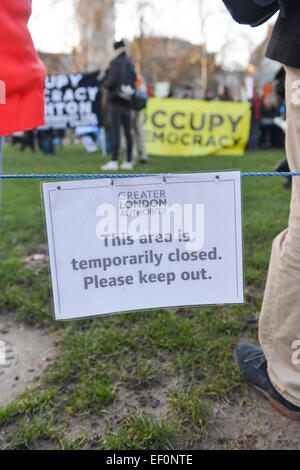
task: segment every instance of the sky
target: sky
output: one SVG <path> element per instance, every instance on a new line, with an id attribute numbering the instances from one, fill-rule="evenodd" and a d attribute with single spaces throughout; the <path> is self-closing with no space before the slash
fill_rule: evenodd
<path id="1" fill-rule="evenodd" d="M 204 2 L 204 16 L 205 20 L 204 35 L 210 52 L 219 52 L 222 63 L 230 68 L 247 66 L 249 58 L 249 51 L 254 49 L 265 37 L 268 25 L 266 24 L 256 28 L 238 25 L 233 21 L 220 0 L 152 0 L 153 8 L 148 8 L 145 13 L 146 21 L 146 33 L 181 38 L 198 45 L 201 40 L 201 32 L 199 14 L 199 2 Z M 76 44 L 77 38 L 74 22 L 74 16 L 73 0 L 59 0 L 55 6 L 52 0 L 32 0 L 33 13 L 29 23 L 30 30 L 37 49 L 48 52 L 68 52 Z M 116 11 L 116 40 L 124 37 L 130 40 L 139 33 L 138 22 L 136 12 L 136 4 L 138 0 L 118 0 Z"/>

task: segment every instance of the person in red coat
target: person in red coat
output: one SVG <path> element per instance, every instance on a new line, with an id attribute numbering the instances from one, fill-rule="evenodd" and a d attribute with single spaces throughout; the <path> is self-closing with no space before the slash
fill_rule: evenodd
<path id="1" fill-rule="evenodd" d="M 22 131 L 33 128 L 44 124 L 44 83 L 46 75 L 46 70 L 44 65 L 39 59 L 34 47 L 27 25 L 31 12 L 31 0 L 1 0 L 0 9 L 0 131 L 0 136 L 7 135 L 17 131 Z"/>

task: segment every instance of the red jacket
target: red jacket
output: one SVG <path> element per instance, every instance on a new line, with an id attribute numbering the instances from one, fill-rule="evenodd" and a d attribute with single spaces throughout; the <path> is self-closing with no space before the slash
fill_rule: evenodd
<path id="1" fill-rule="evenodd" d="M 39 59 L 35 50 L 27 25 L 31 12 L 31 0 L 1 0 L 0 5 L 0 136 L 10 134 L 14 132 L 34 128 L 44 123 L 44 82 L 46 74 L 45 67 Z"/>

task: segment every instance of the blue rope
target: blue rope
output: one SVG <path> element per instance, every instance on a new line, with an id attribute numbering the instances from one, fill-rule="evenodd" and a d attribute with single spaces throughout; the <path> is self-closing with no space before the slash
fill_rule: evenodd
<path id="1" fill-rule="evenodd" d="M 151 176 L 159 176 L 159 175 L 137 174 L 139 175 L 131 174 L 92 174 L 43 174 L 15 175 L 0 175 L 0 179 L 58 179 L 72 179 L 79 178 L 77 179 L 84 178 L 123 178 L 142 177 Z"/>
<path id="2" fill-rule="evenodd" d="M 162 175 L 158 174 L 37 174 L 15 175 L 17 174 L 4 175 L 0 174 L 0 180 L 3 179 L 70 179 L 99 178 L 129 178 L 138 177 L 167 176 L 167 174 Z M 241 173 L 241 177 L 260 176 L 300 176 L 300 172 L 247 172 Z"/>
<path id="3" fill-rule="evenodd" d="M 300 172 L 251 172 L 247 173 L 241 173 L 241 176 L 245 177 L 250 176 L 299 176 L 300 174 Z"/>

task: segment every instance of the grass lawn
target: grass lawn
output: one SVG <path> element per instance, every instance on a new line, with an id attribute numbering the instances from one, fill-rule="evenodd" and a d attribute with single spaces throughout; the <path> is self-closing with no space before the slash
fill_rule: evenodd
<path id="1" fill-rule="evenodd" d="M 282 177 L 244 177 L 242 181 L 245 285 L 245 304 L 241 305 L 147 311 L 128 313 L 117 316 L 59 323 L 53 321 L 48 266 L 33 270 L 22 262 L 28 255 L 37 252 L 45 242 L 45 231 L 40 192 L 40 180 L 3 180 L 2 211 L 0 215 L 0 315 L 17 314 L 18 321 L 44 329 L 57 338 L 58 354 L 42 377 L 39 385 L 34 386 L 6 407 L 0 408 L 0 449 L 35 449 L 42 448 L 65 449 L 183 449 L 197 446 L 204 438 L 213 414 L 213 406 L 224 399 L 230 401 L 231 392 L 244 386 L 233 360 L 233 351 L 240 336 L 257 339 L 257 319 L 261 304 L 272 240 L 277 233 L 286 227 L 289 208 L 290 191 L 282 189 Z M 68 145 L 55 156 L 44 156 L 39 153 L 33 154 L 28 150 L 21 154 L 15 149 L 4 147 L 4 174 L 59 173 L 101 173 L 100 165 L 107 160 L 99 154 L 87 154 L 81 146 Z M 284 154 L 281 150 L 246 152 L 245 157 L 216 157 L 166 158 L 152 157 L 147 165 L 138 164 L 134 169 L 135 173 L 199 172 L 213 170 L 272 171 Z M 164 406 L 148 406 L 149 391 L 159 390 Z M 82 424 L 75 433 L 76 423 Z"/>

